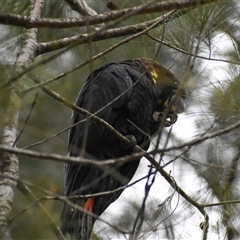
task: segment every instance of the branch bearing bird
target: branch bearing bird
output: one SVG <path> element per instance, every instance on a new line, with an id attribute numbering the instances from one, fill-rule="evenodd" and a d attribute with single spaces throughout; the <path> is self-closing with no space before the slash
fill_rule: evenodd
<path id="1" fill-rule="evenodd" d="M 134 148 L 136 144 L 147 150 L 150 144 L 149 136 L 159 132 L 160 133 L 162 128 L 170 126 L 177 121 L 177 114 L 184 111 L 185 103 L 185 92 L 178 80 L 171 72 L 158 63 L 150 59 L 144 58 L 139 58 L 120 62 L 107 64 L 92 72 L 86 81 L 79 94 L 76 101 L 76 105 L 93 113 L 97 112 L 97 116 L 104 120 L 129 139 L 130 143 L 123 144 L 114 134 L 98 122 L 88 118 L 84 115 L 74 111 L 71 120 L 71 125 L 75 125 L 70 129 L 68 150 L 70 156 L 81 156 L 99 161 L 110 159 L 115 159 L 126 156 L 134 152 Z M 137 169 L 140 159 L 109 167 L 95 167 L 72 163 L 67 163 L 65 167 L 65 196 L 70 197 L 80 195 L 86 195 L 99 193 L 108 191 L 112 191 L 128 184 Z M 123 189 L 96 197 L 82 198 L 70 198 L 72 203 L 80 207 L 76 208 L 69 204 L 65 204 L 62 211 L 61 220 L 62 223 L 61 228 L 64 234 L 70 233 L 71 239 L 81 239 L 86 240 L 90 238 L 91 233 L 95 220 L 105 211 L 107 207 L 121 195 Z"/>

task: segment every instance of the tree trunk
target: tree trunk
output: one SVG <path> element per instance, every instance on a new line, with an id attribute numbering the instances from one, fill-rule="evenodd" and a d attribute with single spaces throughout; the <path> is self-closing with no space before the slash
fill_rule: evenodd
<path id="1" fill-rule="evenodd" d="M 2 151 L 0 159 L 0 172 L 1 176 L 0 181 L 0 239 L 11 239 L 10 232 L 8 225 L 8 220 L 10 215 L 14 194 L 14 190 L 17 184 L 19 176 L 18 169 L 18 159 L 16 155 L 7 153 Z M 1 132 L 0 143 L 8 147 L 13 147 L 16 139 L 17 128 L 18 118 L 22 100 L 20 96 L 13 90 L 23 89 L 24 85 L 23 86 L 24 81 L 22 78 L 10 84 L 6 89 L 8 88 L 9 92 L 8 96 L 9 96 L 3 117 L 3 125 Z M 36 39 L 37 35 L 37 29 L 26 29 L 23 31 L 22 42 L 21 46 L 15 65 L 15 74 L 17 74 L 24 69 L 30 65 L 34 60 L 36 49 L 37 43 Z M 39 17 L 42 9 L 43 4 L 43 0 L 32 0 L 29 7 L 30 17 Z"/>

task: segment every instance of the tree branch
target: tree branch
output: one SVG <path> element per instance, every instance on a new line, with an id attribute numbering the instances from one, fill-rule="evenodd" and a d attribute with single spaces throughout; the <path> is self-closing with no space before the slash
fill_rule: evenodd
<path id="1" fill-rule="evenodd" d="M 84 16 L 92 16 L 97 15 L 97 12 L 88 6 L 86 2 L 84 1 L 86 0 L 65 0 L 65 1 L 71 8 L 73 10 Z"/>
<path id="2" fill-rule="evenodd" d="M 93 33 L 90 33 L 90 35 L 85 35 L 84 38 L 82 37 L 67 45 L 66 47 L 56 54 L 54 54 L 46 59 L 44 59 L 35 64 L 23 71 L 18 75 L 9 80 L 7 83 L 2 86 L 3 88 L 7 86 L 12 82 L 26 74 L 34 69 L 39 66 L 47 63 L 64 53 L 76 46 L 85 42 L 87 37 L 87 42 L 91 41 L 98 36 L 99 33 L 101 37 L 101 32 L 102 32 L 111 27 L 114 27 L 120 21 L 122 21 L 137 13 L 135 11 L 131 11 L 131 12 L 121 17 L 121 19 L 118 19 L 118 21 L 108 24 L 108 26 L 104 26 L 102 29 Z M 205 4 L 215 2 L 218 0 L 203 0 L 197 1 L 197 0 L 193 2 L 189 0 L 190 1 L 182 1 L 182 3 L 189 4 L 189 8 L 191 6 L 199 6 L 199 4 Z M 52 49 L 49 49 L 49 51 L 52 51 L 59 48 L 58 47 L 55 43 L 54 47 L 56 48 Z M 38 50 L 38 55 L 43 53 L 43 50 L 39 49 Z"/>
<path id="3" fill-rule="evenodd" d="M 80 15 L 85 16 L 95 16 L 99 14 L 93 9 L 89 7 L 85 0 L 65 0 L 65 1 L 72 9 L 73 10 L 79 13 Z M 92 27 L 96 29 L 94 30 L 98 30 L 105 25 L 102 22 L 102 24 L 98 24 L 96 27 Z M 88 25 L 89 25 L 89 23 L 85 24 Z"/>
<path id="4" fill-rule="evenodd" d="M 155 19 L 154 23 L 148 27 L 144 29 L 144 30 L 137 33 L 128 37 L 125 39 L 115 44 L 102 52 L 98 54 L 97 54 L 88 60 L 76 66 L 68 71 L 62 73 L 58 75 L 57 76 L 45 81 L 41 81 L 40 83 L 35 84 L 35 85 L 21 91 L 19 92 L 24 94 L 40 87 L 48 84 L 58 80 L 79 69 L 93 61 L 99 58 L 112 51 L 118 47 L 128 42 L 133 39 L 145 34 L 150 30 L 154 28 L 155 26 L 160 24 L 163 20 L 161 17 L 159 20 Z M 170 12 L 172 13 L 168 13 L 166 17 L 167 17 L 174 13 L 175 12 Z"/>
<path id="5" fill-rule="evenodd" d="M 174 150 L 183 148 L 189 146 L 193 146 L 200 143 L 204 141 L 227 133 L 239 127 L 240 127 L 240 121 L 237 123 L 223 129 L 214 132 L 203 137 L 196 138 L 183 144 L 179 144 L 179 145 L 161 149 L 155 150 L 155 149 L 151 151 L 147 152 L 143 151 L 140 147 L 136 147 L 136 150 L 142 151 L 138 152 L 132 154 L 125 157 L 98 162 L 88 159 L 80 157 L 69 157 L 58 154 L 53 154 L 47 153 L 28 150 L 15 148 L 1 144 L 0 145 L 0 151 L 8 152 L 14 154 L 19 155 L 23 155 L 31 157 L 34 157 L 38 159 L 52 160 L 56 161 L 63 162 L 77 163 L 91 166 L 96 165 L 102 166 L 107 165 L 113 165 L 117 162 L 122 164 L 128 161 L 133 161 L 141 157 L 145 157 L 150 154 L 158 152 L 168 152 Z M 119 133 L 118 133 L 120 138 L 121 136 L 123 140 L 130 141 Z M 74 110 L 82 113 L 77 106 Z M 113 129 L 115 130 L 113 133 L 117 130 Z"/>
<path id="6" fill-rule="evenodd" d="M 153 20 L 148 21 L 138 24 L 127 26 L 112 29 L 108 29 L 103 31 L 99 31 L 96 35 L 96 32 L 77 35 L 72 37 L 67 37 L 62 39 L 41 43 L 39 43 L 38 48 L 38 55 L 50 52 L 59 49 L 63 48 L 77 41 L 81 40 L 81 41 L 78 45 L 82 44 L 89 43 L 89 41 L 93 42 L 103 40 L 120 37 L 133 34 L 138 33 L 150 28 L 153 24 L 155 29 L 157 26 L 162 24 L 168 22 L 170 16 L 172 17 L 171 19 L 175 17 L 179 17 L 181 13 L 174 11 L 171 12 Z M 158 24 L 155 23 L 157 22 Z"/>
<path id="7" fill-rule="evenodd" d="M 27 73 L 28 73 L 37 67 L 45 64 L 50 62 L 52 60 L 71 49 L 76 46 L 80 44 L 87 39 L 89 43 L 90 42 L 91 42 L 93 38 L 103 31 L 115 26 L 116 25 L 120 22 L 125 20 L 132 16 L 134 13 L 135 15 L 135 11 L 133 11 L 123 16 L 116 21 L 112 22 L 105 26 L 100 30 L 93 33 L 87 37 L 85 36 L 84 38 L 76 39 L 72 42 L 65 46 L 65 48 L 58 52 L 59 53 L 54 54 L 46 59 L 40 60 L 38 63 L 34 64 L 33 64 L 25 70 L 24 70 L 19 74 L 11 79 L 9 81 L 2 85 L 2 88 L 6 88 L 8 86 L 13 82 L 25 75 Z"/>
<path id="8" fill-rule="evenodd" d="M 206 4 L 217 2 L 219 0 L 183 0 L 179 1 L 173 1 L 169 2 L 169 1 L 141 5 L 137 7 L 128 8 L 115 11 L 107 12 L 100 14 L 92 16 L 85 17 L 81 19 L 77 18 L 58 19 L 48 18 L 44 18 L 30 17 L 12 14 L 0 13 L 0 23 L 3 24 L 10 25 L 27 28 L 62 28 L 77 27 L 91 25 L 108 22 L 115 20 L 134 11 L 134 15 L 133 13 L 132 16 L 136 15 L 153 13 L 169 11 L 186 8 L 195 7 Z"/>

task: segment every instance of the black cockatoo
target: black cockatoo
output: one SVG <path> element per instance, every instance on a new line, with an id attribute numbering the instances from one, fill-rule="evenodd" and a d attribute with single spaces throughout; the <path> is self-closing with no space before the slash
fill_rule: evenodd
<path id="1" fill-rule="evenodd" d="M 77 112 L 73 113 L 71 121 L 72 126 L 69 136 L 69 156 L 81 156 L 93 159 L 99 161 L 110 159 L 116 159 L 131 154 L 134 150 L 134 143 L 147 150 L 150 144 L 149 137 L 160 130 L 164 126 L 169 126 L 177 121 L 177 114 L 184 110 L 185 93 L 176 77 L 169 71 L 158 63 L 150 59 L 144 58 L 140 58 L 116 63 L 109 63 L 92 72 L 86 81 L 76 100 L 76 105 L 93 113 L 97 112 L 97 116 L 101 118 L 107 122 L 123 135 L 130 139 L 130 144 L 123 144 L 114 134 L 99 123 Z M 65 169 L 66 176 L 65 181 L 65 193 L 66 197 L 73 196 L 91 194 L 109 191 L 116 189 L 129 183 L 135 172 L 139 164 L 140 159 L 128 162 L 114 168 L 102 168 L 86 166 L 79 164 L 67 163 Z M 64 234 L 69 233 L 72 239 L 89 239 L 94 222 L 100 214 L 104 212 L 107 207 L 119 197 L 123 190 L 120 190 L 113 193 L 96 197 L 82 198 L 77 198 L 70 200 L 81 207 L 82 211 L 76 209 L 72 206 L 65 204 L 61 217 L 62 224 L 61 229 Z"/>

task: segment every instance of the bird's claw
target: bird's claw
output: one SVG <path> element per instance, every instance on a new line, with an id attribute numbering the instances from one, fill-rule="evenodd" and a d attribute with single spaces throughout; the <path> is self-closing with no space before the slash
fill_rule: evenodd
<path id="1" fill-rule="evenodd" d="M 131 151 L 134 149 L 137 144 L 137 140 L 136 140 L 135 136 L 131 135 L 127 135 L 125 136 L 128 140 L 129 138 L 129 142 L 126 142 L 126 141 L 122 143 L 122 147 L 126 150 Z"/>
<path id="2" fill-rule="evenodd" d="M 178 116 L 173 110 L 169 110 L 171 111 L 168 111 L 167 118 L 165 120 L 165 126 L 168 127 L 175 123 L 177 121 L 178 117 Z"/>
<path id="3" fill-rule="evenodd" d="M 161 123 L 164 122 L 164 126 L 167 127 L 171 126 L 173 124 L 177 121 L 178 117 L 178 115 L 172 110 L 170 110 L 166 108 L 166 109 L 163 110 L 163 112 L 154 112 L 153 115 L 153 119 L 157 122 Z"/>

